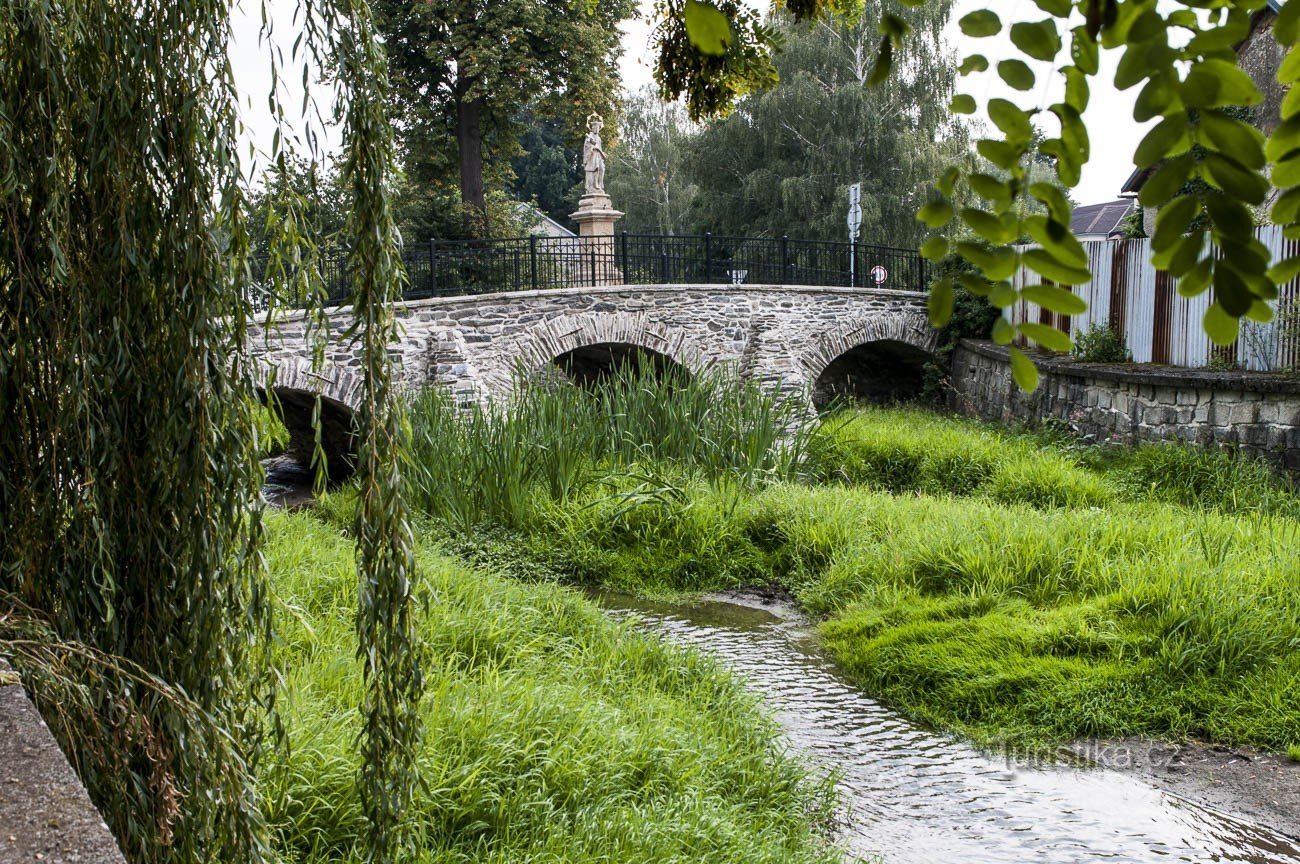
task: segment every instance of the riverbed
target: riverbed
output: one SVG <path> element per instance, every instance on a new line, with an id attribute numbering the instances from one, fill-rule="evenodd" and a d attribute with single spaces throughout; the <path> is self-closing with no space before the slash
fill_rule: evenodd
<path id="1" fill-rule="evenodd" d="M 807 621 L 788 607 L 756 608 L 762 604 L 713 599 L 687 607 L 649 602 L 622 594 L 596 591 L 593 595 L 613 616 L 637 620 L 639 627 L 710 654 L 738 674 L 768 704 L 796 750 L 817 770 L 836 774 L 842 805 L 838 839 L 852 858 L 901 864 L 928 862 L 1090 862 L 1100 860 L 1132 862 L 1252 862 L 1256 864 L 1300 864 L 1300 842 L 1268 827 L 1223 813 L 1152 785 L 1139 773 L 983 753 L 955 739 L 917 726 L 850 686 L 818 650 Z"/>

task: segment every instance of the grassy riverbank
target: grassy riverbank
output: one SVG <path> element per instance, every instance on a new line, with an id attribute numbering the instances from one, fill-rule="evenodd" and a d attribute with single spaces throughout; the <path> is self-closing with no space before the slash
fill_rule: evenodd
<path id="1" fill-rule="evenodd" d="M 774 727 L 733 679 L 697 654 L 666 648 L 608 619 L 580 595 L 551 585 L 524 586 L 461 566 L 423 546 L 418 555 L 428 601 L 420 624 L 428 642 L 425 741 L 419 761 L 424 787 L 418 792 L 414 817 L 423 862 L 656 862 L 682 860 L 749 862 L 834 861 L 817 829 L 828 813 L 828 794 L 783 753 Z M 356 588 L 353 546 L 340 529 L 310 514 L 269 516 L 267 553 L 276 597 L 280 641 L 277 659 L 286 677 L 280 700 L 290 748 L 263 768 L 264 791 L 285 861 L 355 861 L 365 825 L 355 787 L 360 681 L 353 634 Z"/>
<path id="2" fill-rule="evenodd" d="M 840 415 L 754 470 L 720 469 L 680 448 L 666 450 L 655 436 L 624 431 L 618 457 L 609 446 L 573 460 L 564 483 L 523 482 L 509 494 L 509 519 L 486 507 L 444 524 L 458 548 L 518 574 L 566 578 L 665 596 L 764 582 L 781 584 L 817 616 L 826 647 L 863 688 L 917 717 L 982 741 L 1040 746 L 1088 735 L 1142 735 L 1170 739 L 1197 737 L 1285 752 L 1300 741 L 1300 512 L 1299 500 L 1256 463 L 1176 447 L 1088 448 L 913 411 L 875 411 Z M 529 433 L 540 462 L 562 447 L 562 426 L 542 424 Z M 486 437 L 479 429 L 425 448 L 429 458 L 442 446 L 471 450 Z M 444 482 L 423 485 L 423 505 L 437 517 Z M 773 412 L 751 408 L 731 414 L 732 421 L 762 426 Z M 504 427 L 480 416 L 478 423 L 508 437 Z M 517 478 L 505 473 L 487 481 L 509 487 Z M 746 428 L 739 441 L 772 438 Z M 604 397 L 617 414 L 622 396 Z M 687 428 L 713 428 L 699 416 Z"/>

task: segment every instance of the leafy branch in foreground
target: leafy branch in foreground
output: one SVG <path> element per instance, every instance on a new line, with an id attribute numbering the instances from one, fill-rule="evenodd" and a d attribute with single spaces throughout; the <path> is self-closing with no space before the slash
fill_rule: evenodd
<path id="1" fill-rule="evenodd" d="M 1242 117 L 1263 99 L 1253 80 L 1237 65 L 1236 47 L 1251 34 L 1252 17 L 1264 7 L 1263 0 L 1193 2 L 1158 7 L 1155 0 L 1035 0 L 1045 18 L 1006 24 L 992 10 L 976 10 L 958 22 L 968 38 L 988 38 L 1005 32 L 1027 61 L 1051 64 L 1067 49 L 1070 61 L 1054 70 L 1064 78 L 1064 98 L 1044 111 L 1001 98 L 988 99 L 984 110 L 1000 134 L 977 141 L 978 152 L 1006 174 L 1005 178 L 951 168 L 935 185 L 936 194 L 917 216 L 934 230 L 956 223 L 991 246 L 934 236 L 922 249 L 927 258 L 940 259 L 951 249 L 979 268 L 959 283 L 1003 309 L 1023 299 L 1060 314 L 1075 315 L 1087 308 L 1067 287 L 1091 280 L 1086 252 L 1069 229 L 1070 205 L 1056 185 L 1026 182 L 1026 160 L 1038 115 L 1051 115 L 1057 133 L 1039 147 L 1054 159 L 1057 178 L 1066 189 L 1077 186 L 1090 152 L 1089 134 L 1081 116 L 1089 104 L 1090 79 L 1098 74 L 1101 48 L 1123 50 L 1113 82 L 1120 90 L 1142 85 L 1134 109 L 1135 122 L 1158 121 L 1134 151 L 1135 166 L 1151 171 L 1138 200 L 1158 212 L 1152 242 L 1154 266 L 1176 276 L 1179 293 L 1188 298 L 1213 290 L 1203 325 L 1214 342 L 1229 345 L 1237 338 L 1240 318 L 1270 321 L 1278 284 L 1300 273 L 1300 257 L 1270 266 L 1268 249 L 1255 237 L 1252 206 L 1263 205 L 1272 187 L 1300 181 L 1279 164 L 1269 181 L 1265 163 L 1294 157 L 1300 166 L 1300 122 L 1282 125 L 1265 148 L 1265 136 Z M 1029 322 L 1013 326 L 1001 318 L 992 330 L 995 341 L 1006 345 L 1018 336 L 1054 351 L 1070 350 L 1070 337 L 1052 326 Z M 996 74 L 1010 87 L 1023 93 L 1035 87 L 1038 75 L 1024 59 L 999 61 Z M 942 279 L 932 287 L 932 320 L 942 323 L 950 312 L 953 283 Z M 1012 347 L 1013 373 L 1026 390 L 1037 386 L 1037 371 L 1021 351 Z M 1272 213 L 1290 234 L 1300 231 L 1299 192 Z M 1294 44 L 1298 13 L 1294 4 L 1282 11 L 1275 33 L 1285 46 Z M 984 202 L 981 206 L 957 208 L 952 201 L 962 183 Z M 1023 264 L 1043 281 L 1017 290 L 1010 278 Z M 971 54 L 961 64 L 964 73 L 987 71 L 992 63 L 981 54 Z M 1027 216 L 1016 205 L 1027 197 L 1040 201 L 1047 213 Z M 951 110 L 970 114 L 978 107 L 970 95 L 958 94 Z M 1285 83 L 1300 75 L 1300 59 L 1284 63 L 1279 76 Z M 1282 113 L 1294 113 L 1298 102 L 1288 97 Z M 1024 235 L 1033 240 L 1032 249 L 1013 245 Z"/>

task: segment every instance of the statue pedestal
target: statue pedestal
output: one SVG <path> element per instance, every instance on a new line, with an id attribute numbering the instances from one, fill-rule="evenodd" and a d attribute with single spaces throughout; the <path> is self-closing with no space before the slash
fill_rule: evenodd
<path id="1" fill-rule="evenodd" d="M 616 265 L 614 239 L 614 223 L 625 214 L 612 208 L 610 197 L 602 191 L 588 193 L 579 200 L 579 210 L 569 215 L 579 226 L 578 261 L 572 284 L 581 287 L 623 284 L 623 275 Z"/>

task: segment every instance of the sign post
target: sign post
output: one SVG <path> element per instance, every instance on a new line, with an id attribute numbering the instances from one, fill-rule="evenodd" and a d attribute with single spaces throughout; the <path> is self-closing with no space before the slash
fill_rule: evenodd
<path id="1" fill-rule="evenodd" d="M 856 242 L 859 235 L 862 213 L 860 200 L 861 188 L 861 183 L 855 183 L 849 186 L 849 196 L 847 222 L 850 248 L 849 255 L 850 285 L 856 287 Z"/>

